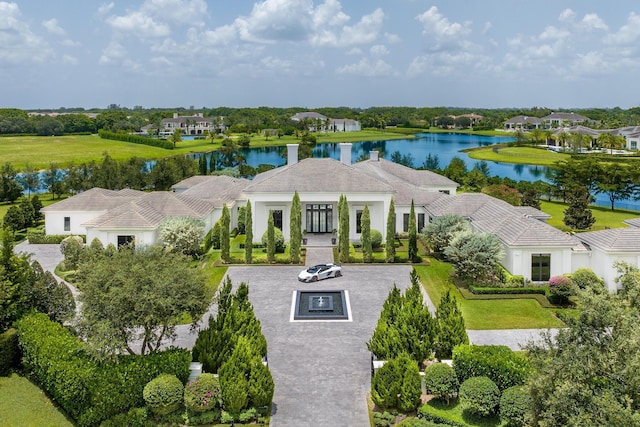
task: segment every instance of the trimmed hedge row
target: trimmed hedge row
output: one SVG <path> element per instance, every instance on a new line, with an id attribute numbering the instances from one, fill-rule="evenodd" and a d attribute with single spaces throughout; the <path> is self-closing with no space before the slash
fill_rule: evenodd
<path id="1" fill-rule="evenodd" d="M 546 295 L 546 287 L 526 287 L 514 288 L 492 287 L 477 287 L 472 285 L 468 287 L 472 293 L 477 295 L 490 294 L 539 294 Z"/>
<path id="2" fill-rule="evenodd" d="M 57 403 L 73 418 L 80 427 L 99 425 L 103 421 L 117 414 L 125 412 L 132 408 L 144 405 L 143 390 L 147 383 L 162 373 L 175 374 L 183 383 L 188 379 L 191 356 L 188 351 L 180 349 L 172 349 L 143 356 L 119 356 L 116 363 L 99 363 L 88 355 L 84 343 L 59 324 L 50 320 L 45 314 L 36 313 L 24 317 L 17 322 L 20 347 L 22 351 L 24 368 Z"/>
<path id="3" fill-rule="evenodd" d="M 508 346 L 486 345 L 482 346 L 478 345 L 459 345 L 454 348 L 452 357 L 453 361 L 453 367 L 461 384 L 466 380 L 473 377 L 485 376 L 492 380 L 498 387 L 501 391 L 513 386 L 519 385 L 523 385 L 527 379 L 530 371 L 529 363 L 525 357 L 514 352 Z"/>
<path id="4" fill-rule="evenodd" d="M 455 427 L 466 427 L 466 424 L 459 423 L 455 421 L 447 419 L 438 415 L 433 414 L 429 412 L 429 408 L 428 403 L 419 407 L 417 413 L 417 417 L 431 422 L 436 423 L 439 425 L 445 425 Z"/>
<path id="5" fill-rule="evenodd" d="M 5 376 L 13 369 L 19 367 L 19 351 L 17 329 L 11 328 L 0 335 L 0 376 Z"/>
<path id="6" fill-rule="evenodd" d="M 124 133 L 120 133 L 112 132 L 101 129 L 98 132 L 100 138 L 104 139 L 115 140 L 151 146 L 158 147 L 166 149 L 173 150 L 173 143 L 166 140 L 150 138 L 137 135 L 128 134 Z"/>
<path id="7" fill-rule="evenodd" d="M 47 235 L 42 231 L 29 231 L 27 234 L 27 238 L 30 244 L 59 244 L 66 238 L 72 235 Z M 83 240 L 83 242 L 87 240 L 85 235 L 79 235 Z"/>

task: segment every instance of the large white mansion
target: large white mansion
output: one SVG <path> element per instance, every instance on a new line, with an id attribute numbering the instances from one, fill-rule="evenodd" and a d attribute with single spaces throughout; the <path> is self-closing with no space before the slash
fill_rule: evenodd
<path id="1" fill-rule="evenodd" d="M 547 224 L 548 215 L 532 207 L 515 207 L 503 201 L 481 193 L 456 194 L 457 183 L 433 172 L 413 169 L 379 158 L 377 152 L 372 152 L 369 160 L 352 164 L 350 143 L 342 143 L 340 161 L 329 159 L 306 159 L 298 161 L 298 145 L 288 144 L 288 164 L 260 174 L 251 180 L 226 176 L 193 176 L 173 186 L 173 192 L 141 192 L 128 189 L 117 191 L 95 188 L 44 208 L 46 234 L 85 234 L 88 242 L 97 237 L 104 244 L 120 245 L 135 239 L 136 244 L 148 245 L 157 243 L 159 226 L 166 217 L 187 216 L 203 220 L 207 232 L 221 216 L 225 204 L 231 211 L 231 228 L 236 227 L 238 209 L 251 201 L 253 213 L 253 234 L 258 241 L 266 230 L 268 213 L 273 212 L 275 225 L 281 228 L 288 240 L 291 203 L 295 190 L 299 194 L 302 205 L 302 227 L 309 233 L 330 233 L 338 227 L 337 204 L 341 194 L 348 199 L 350 240 L 360 240 L 359 218 L 366 203 L 370 209 L 371 227 L 385 234 L 390 202 L 394 201 L 396 217 L 396 230 L 400 232 L 408 230 L 410 204 L 414 201 L 419 231 L 431 219 L 447 214 L 458 214 L 468 219 L 475 230 L 494 234 L 501 240 L 504 251 L 503 265 L 512 275 L 521 275 L 533 281 L 545 281 L 553 276 L 573 272 L 582 267 L 590 268 L 605 281 L 610 290 L 616 290 L 614 262 L 621 260 L 640 267 L 640 219 L 627 222 L 629 227 L 569 235 Z"/>

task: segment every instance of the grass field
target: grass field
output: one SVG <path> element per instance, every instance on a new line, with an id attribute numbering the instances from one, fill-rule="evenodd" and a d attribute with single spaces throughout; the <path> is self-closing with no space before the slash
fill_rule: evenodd
<path id="1" fill-rule="evenodd" d="M 458 299 L 467 329 L 478 330 L 502 329 L 553 328 L 566 326 L 554 314 L 553 310 L 543 308 L 533 299 L 466 300 L 459 292 L 452 281 L 453 270 L 451 265 L 438 260 L 430 257 L 431 266 L 414 266 L 432 302 L 437 306 L 442 296 L 448 290 Z"/>
<path id="2" fill-rule="evenodd" d="M 27 163 L 39 169 L 46 169 L 52 161 L 61 166 L 65 166 L 72 162 L 78 163 L 100 160 L 106 151 L 116 160 L 126 160 L 135 156 L 147 159 L 155 159 L 194 152 L 204 152 L 216 150 L 220 147 L 220 140 L 216 140 L 212 145 L 211 140 L 186 140 L 178 143 L 175 150 L 171 150 L 138 144 L 102 139 L 96 135 L 74 135 L 70 136 L 50 137 L 29 136 L 11 137 L 0 138 L 0 158 L 3 163 L 8 162 L 12 164 L 16 170 L 23 170 Z M 329 142 L 352 142 L 407 138 L 411 136 L 391 132 L 367 131 L 356 132 L 317 134 L 318 143 Z M 267 140 L 261 136 L 253 136 L 251 140 L 251 147 L 276 146 L 300 142 L 294 136 L 272 137 Z"/>
<path id="3" fill-rule="evenodd" d="M 7 427 L 73 427 L 73 424 L 55 407 L 51 401 L 37 386 L 33 384 L 27 379 L 16 374 L 13 374 L 8 377 L 0 377 L 0 425 Z"/>
<path id="4" fill-rule="evenodd" d="M 546 166 L 553 166 L 555 162 L 570 159 L 570 154 L 558 153 L 543 149 L 528 147 L 517 147 L 501 146 L 499 147 L 483 147 L 467 151 L 468 155 L 473 159 L 517 164 L 526 164 Z M 494 149 L 498 150 L 495 153 Z"/>
<path id="5" fill-rule="evenodd" d="M 596 220 L 591 229 L 584 231 L 591 231 L 602 230 L 608 228 L 624 228 L 628 226 L 622 222 L 625 220 L 640 217 L 640 212 L 625 210 L 617 210 L 611 211 L 609 208 L 591 205 L 590 208 Z M 547 221 L 547 223 L 563 231 L 569 231 L 569 229 L 563 222 L 564 214 L 564 210 L 567 209 L 567 205 L 561 202 L 555 202 L 541 201 L 541 210 L 553 217 Z"/>

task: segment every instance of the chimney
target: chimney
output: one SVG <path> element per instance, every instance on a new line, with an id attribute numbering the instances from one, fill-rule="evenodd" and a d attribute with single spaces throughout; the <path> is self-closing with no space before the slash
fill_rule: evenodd
<path id="1" fill-rule="evenodd" d="M 174 119 L 178 118 L 178 113 L 173 113 L 173 117 Z"/>
<path id="2" fill-rule="evenodd" d="M 288 166 L 296 164 L 298 161 L 298 144 L 287 144 L 287 162 Z"/>
<path id="3" fill-rule="evenodd" d="M 379 161 L 379 152 L 377 151 L 370 151 L 370 160 L 373 161 Z"/>
<path id="4" fill-rule="evenodd" d="M 343 164 L 351 166 L 351 151 L 352 143 L 340 143 L 340 160 Z"/>

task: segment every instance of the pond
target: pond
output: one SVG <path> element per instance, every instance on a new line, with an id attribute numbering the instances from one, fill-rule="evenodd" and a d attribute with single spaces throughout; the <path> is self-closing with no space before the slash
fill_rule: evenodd
<path id="1" fill-rule="evenodd" d="M 377 141 L 352 142 L 352 161 L 369 158 L 369 152 L 375 150 L 379 151 L 381 157 L 391 161 L 392 155 L 396 152 L 411 159 L 414 167 L 421 167 L 429 155 L 437 157 L 441 169 L 447 166 L 454 157 L 458 157 L 464 161 L 468 169 L 472 169 L 479 161 L 470 158 L 467 153 L 460 151 L 465 149 L 513 141 L 511 137 L 493 137 L 463 134 L 445 133 L 425 133 L 416 135 L 414 139 L 401 139 Z M 513 164 L 488 161 L 487 163 L 491 176 L 507 177 L 517 181 L 524 180 L 528 181 L 545 180 L 549 168 L 545 166 L 518 164 Z M 257 167 L 261 164 L 268 164 L 280 167 L 286 163 L 286 147 L 261 147 L 241 150 L 249 166 Z M 313 153 L 314 157 L 340 159 L 340 143 L 322 143 L 315 146 Z M 640 210 L 640 201 L 627 200 L 616 202 L 616 208 Z M 606 195 L 597 194 L 595 204 L 609 207 L 610 203 Z M 193 157 L 201 156 L 195 153 Z M 204 155 L 211 156 L 211 152 Z"/>

